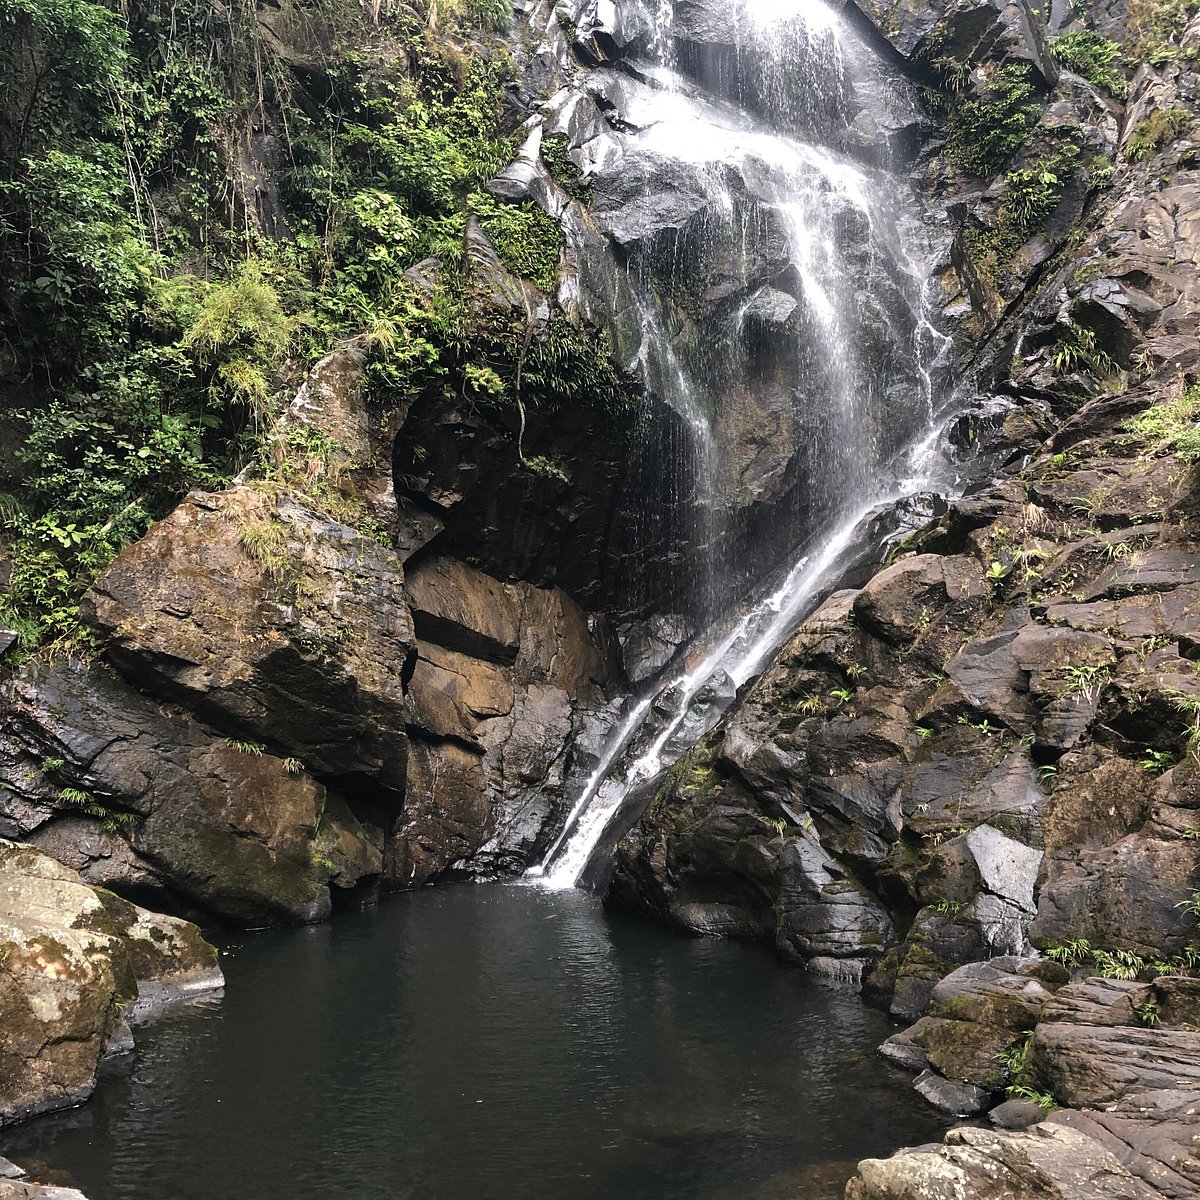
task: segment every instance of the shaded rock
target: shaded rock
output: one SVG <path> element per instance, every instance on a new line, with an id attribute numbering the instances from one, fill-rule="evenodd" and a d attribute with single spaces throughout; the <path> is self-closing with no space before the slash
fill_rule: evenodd
<path id="1" fill-rule="evenodd" d="M 106 654 L 122 673 L 142 687 L 188 704 L 195 713 L 221 728 L 265 743 L 273 752 L 297 758 L 324 778 L 348 777 L 396 803 L 404 787 L 403 679 L 413 643 L 412 622 L 403 599 L 403 572 L 397 557 L 371 538 L 315 514 L 284 496 L 276 500 L 245 486 L 216 494 L 196 493 L 117 558 L 85 597 L 83 613 L 106 642 Z"/>
<path id="2" fill-rule="evenodd" d="M 405 813 L 390 837 L 385 883 L 390 887 L 417 887 L 448 871 L 507 874 L 522 870 L 551 835 L 551 827 L 567 788 L 571 741 L 584 723 L 579 711 L 604 705 L 602 689 L 617 673 L 612 644 L 600 622 L 595 636 L 584 613 L 562 591 L 501 582 L 476 569 L 444 558 L 424 559 L 409 576 L 410 595 L 420 640 L 407 698 L 407 721 L 413 736 Z M 577 773 L 591 773 L 586 748 Z"/>
<path id="3" fill-rule="evenodd" d="M 62 660 L 51 665 L 32 662 L 5 686 L 7 703 L 0 731 L 0 807 L 25 836 L 82 872 L 88 880 L 135 897 L 157 894 L 163 904 L 216 915 L 239 924 L 310 921 L 330 912 L 328 878 L 336 872 L 348 884 L 343 847 L 340 866 L 325 865 L 323 847 L 345 838 L 358 845 L 354 881 L 379 872 L 382 860 L 367 831 L 322 785 L 290 763 L 219 738 L 189 719 L 160 709 L 102 665 Z M 86 816 L 62 795 L 86 795 L 98 815 Z M 43 768 L 47 761 L 60 763 L 52 772 Z"/>
<path id="4" fill-rule="evenodd" d="M 453 559 L 429 559 L 409 571 L 407 591 L 417 633 L 422 639 L 465 654 L 505 664 L 515 662 L 519 644 L 519 608 L 512 590 L 484 573 Z"/>
<path id="5" fill-rule="evenodd" d="M 1142 955 L 1169 956 L 1184 944 L 1192 928 L 1178 904 L 1191 888 L 1195 869 L 1195 852 L 1186 843 L 1132 835 L 1100 849 L 1084 848 L 1075 852 L 1074 861 L 1065 854 L 1049 859 L 1039 899 L 1038 915 L 1030 927 L 1030 936 L 1039 946 L 1081 936 L 1096 946 L 1131 950 Z"/>

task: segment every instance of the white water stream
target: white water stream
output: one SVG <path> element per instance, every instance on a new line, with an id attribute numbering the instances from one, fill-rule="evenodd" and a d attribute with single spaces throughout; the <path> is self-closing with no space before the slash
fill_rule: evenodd
<path id="1" fill-rule="evenodd" d="M 543 862 L 527 874 L 551 889 L 577 886 L 631 793 L 652 783 L 715 724 L 739 688 L 758 675 L 832 583 L 869 520 L 888 504 L 945 482 L 934 383 L 948 345 L 927 316 L 926 223 L 906 182 L 844 152 L 854 123 L 882 127 L 911 101 L 831 7 L 820 0 L 732 0 L 722 14 L 735 27 L 735 56 L 686 70 L 677 51 L 677 16 L 671 0 L 647 0 L 653 62 L 629 97 L 623 168 L 644 183 L 648 204 L 663 176 L 685 181 L 678 189 L 699 213 L 671 248 L 679 283 L 694 286 L 687 258 L 706 251 L 741 263 L 742 300 L 710 337 L 734 347 L 725 365 L 706 371 L 672 340 L 648 280 L 662 277 L 661 242 L 646 238 L 630 259 L 642 337 L 635 367 L 684 416 L 695 444 L 690 459 L 704 529 L 692 532 L 699 545 L 716 546 L 714 519 L 730 480 L 724 413 L 757 387 L 748 323 L 764 304 L 795 308 L 771 335 L 785 346 L 795 424 L 805 431 L 797 453 L 806 473 L 808 501 L 790 541 L 805 545 L 776 587 L 735 618 L 719 621 L 689 647 L 685 666 L 628 704 Z M 641 215 L 615 210 L 613 228 L 632 240 Z M 711 575 L 745 569 L 711 557 L 703 569 Z M 771 261 L 775 283 L 760 285 L 762 260 Z"/>

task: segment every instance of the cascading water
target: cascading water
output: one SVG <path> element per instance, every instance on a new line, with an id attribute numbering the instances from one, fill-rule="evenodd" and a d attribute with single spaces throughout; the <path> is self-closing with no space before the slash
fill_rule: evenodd
<path id="1" fill-rule="evenodd" d="M 947 345 L 928 319 L 926 301 L 929 222 L 894 167 L 919 116 L 904 88 L 822 0 L 651 1 L 643 16 L 647 60 L 632 71 L 598 73 L 591 91 L 622 111 L 621 126 L 598 161 L 595 212 L 624 261 L 637 325 L 633 360 L 647 387 L 682 415 L 693 446 L 675 465 L 691 498 L 690 610 L 712 624 L 690 649 L 684 665 L 627 706 L 541 866 L 529 872 L 553 888 L 577 885 L 617 816 L 714 724 L 742 685 L 759 673 L 844 564 L 868 517 L 899 497 L 930 489 L 938 469 L 935 398 Z M 760 597 L 736 616 L 713 620 L 717 606 L 754 592 Z M 792 562 L 771 587 L 761 584 L 789 548 Z"/>

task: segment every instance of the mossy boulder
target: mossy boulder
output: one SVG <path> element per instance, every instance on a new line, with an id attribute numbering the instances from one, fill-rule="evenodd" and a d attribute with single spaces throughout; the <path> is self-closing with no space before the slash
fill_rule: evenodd
<path id="1" fill-rule="evenodd" d="M 87 885 L 79 875 L 32 847 L 0 839 L 0 1125 L 80 1103 L 92 1092 L 99 1064 L 126 1011 L 137 1001 L 158 1002 L 172 986 L 184 991 L 210 990 L 222 984 L 215 951 L 188 922 L 153 914 Z"/>

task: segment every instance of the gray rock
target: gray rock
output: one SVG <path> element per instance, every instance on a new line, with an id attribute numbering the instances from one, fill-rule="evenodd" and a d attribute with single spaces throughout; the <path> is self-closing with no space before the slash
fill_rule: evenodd
<path id="1" fill-rule="evenodd" d="M 1046 1112 L 1039 1104 L 1028 1100 L 1014 1099 L 1003 1102 L 988 1112 L 988 1120 L 996 1128 L 1006 1130 L 1021 1130 L 1037 1124 L 1045 1118 Z"/>
<path id="2" fill-rule="evenodd" d="M 990 1092 L 986 1089 L 966 1083 L 953 1082 L 927 1069 L 913 1082 L 914 1089 L 933 1106 L 953 1115 L 961 1117 L 972 1116 L 985 1110 L 990 1098 Z"/>
<path id="3" fill-rule="evenodd" d="M 929 1070 L 929 1059 L 924 1049 L 915 1042 L 908 1031 L 901 1031 L 887 1039 L 879 1048 L 880 1055 L 897 1066 L 913 1072 L 923 1072 Z"/>

